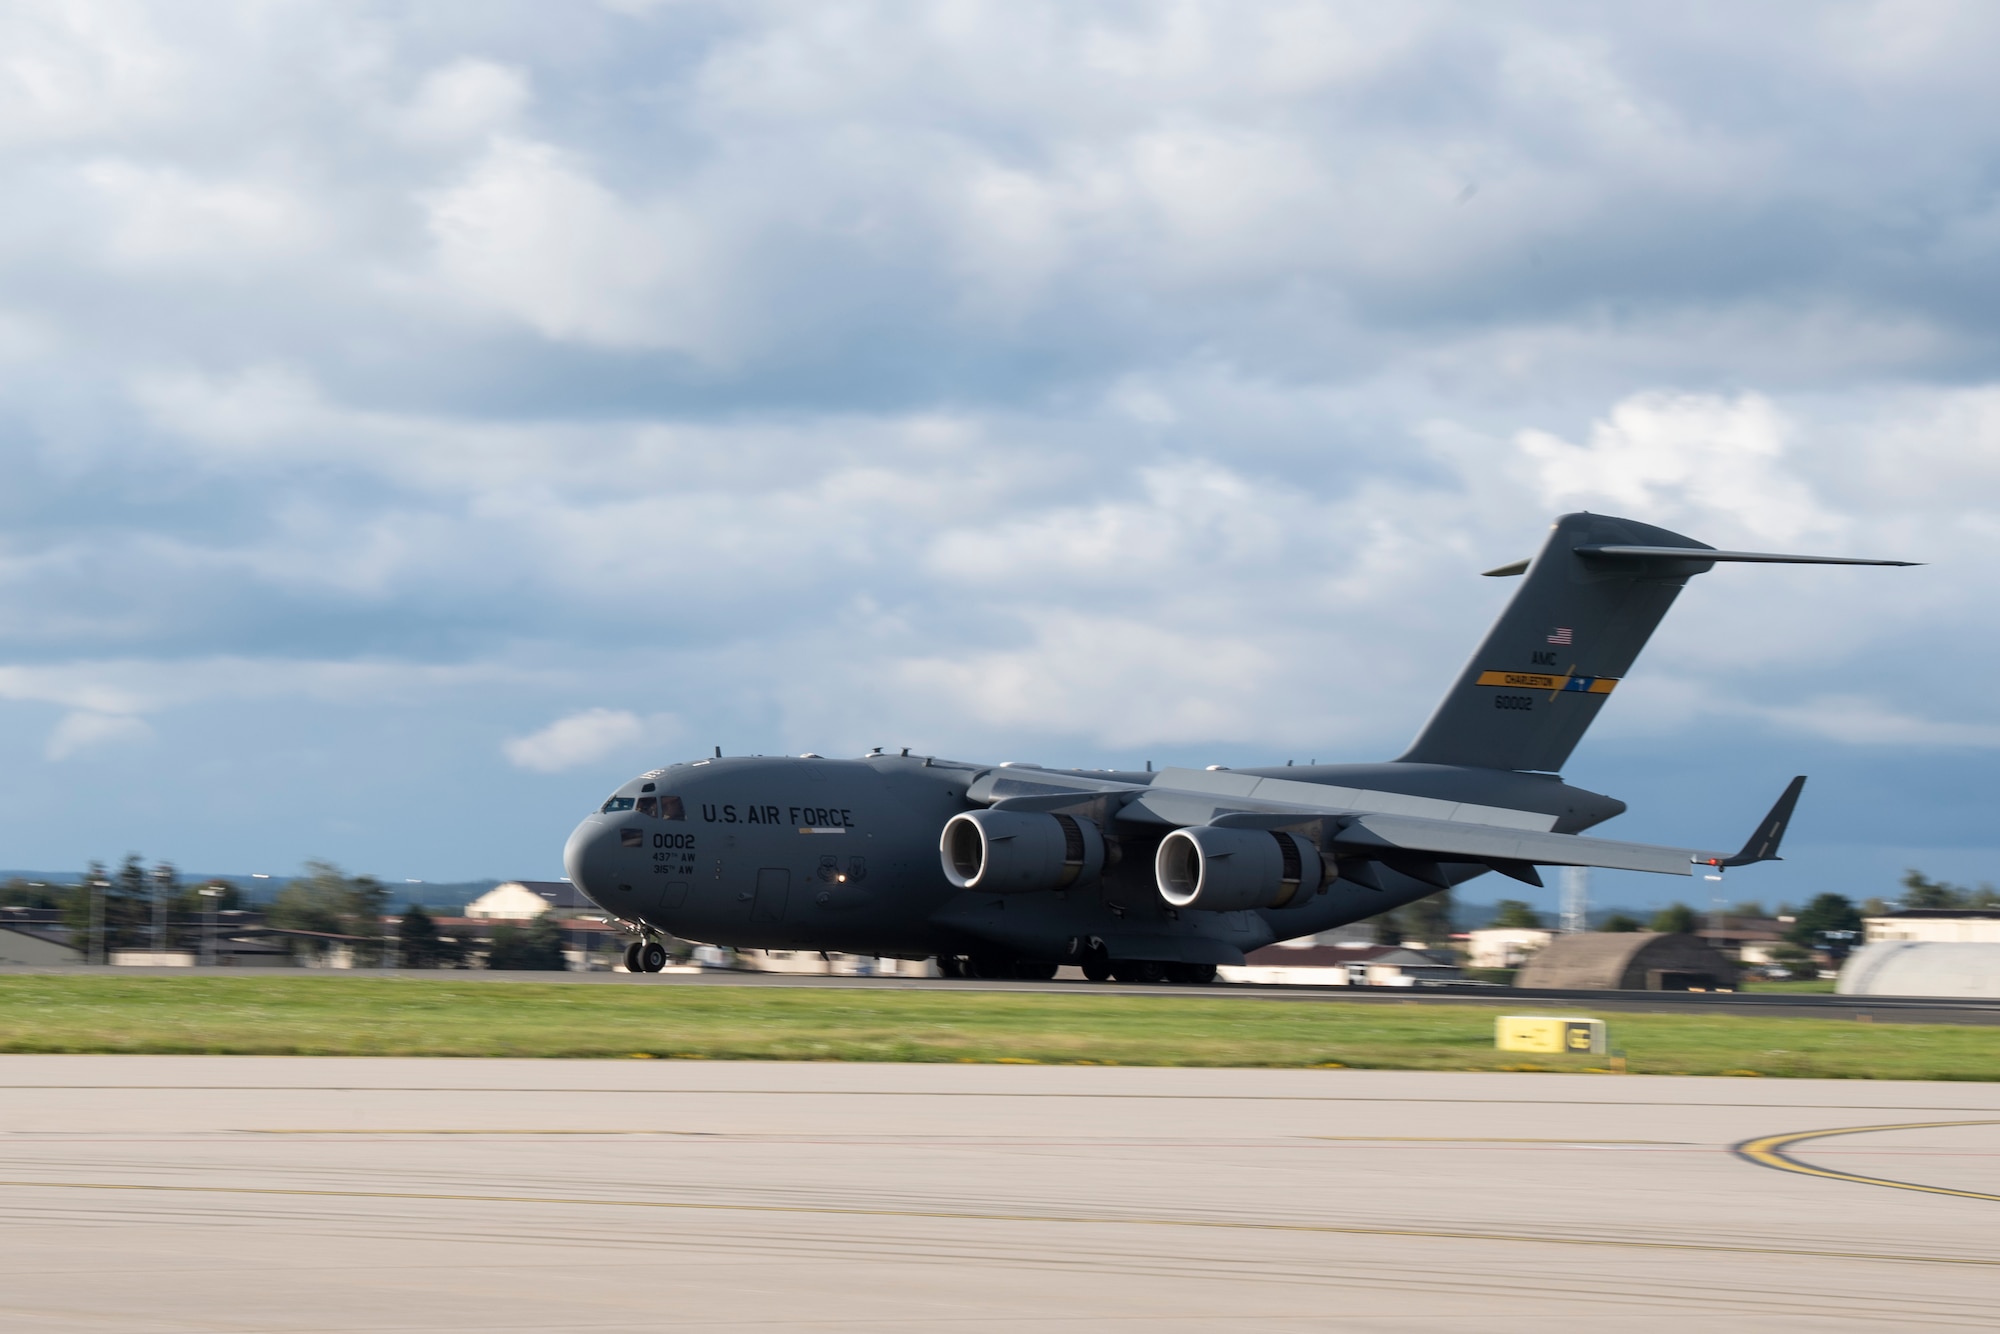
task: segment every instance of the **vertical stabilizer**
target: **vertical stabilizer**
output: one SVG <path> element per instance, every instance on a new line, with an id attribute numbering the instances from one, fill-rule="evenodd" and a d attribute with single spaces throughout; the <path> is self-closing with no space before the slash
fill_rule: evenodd
<path id="1" fill-rule="evenodd" d="M 1712 568 L 1701 556 L 1714 549 L 1679 534 L 1629 520 L 1579 512 L 1558 518 L 1542 551 L 1529 563 L 1521 586 L 1402 761 L 1552 772 L 1560 769 L 1691 576 Z M 1659 555 L 1639 560 L 1579 553 L 1578 547 L 1686 548 L 1688 560 Z"/>
<path id="2" fill-rule="evenodd" d="M 1719 550 L 1681 535 L 1626 519 L 1582 513 L 1558 518 L 1543 549 L 1533 560 L 1488 572 L 1495 575 L 1527 574 L 1522 585 L 1402 761 L 1545 772 L 1558 771 L 1691 576 L 1709 571 L 1715 563 L 1910 566 L 1908 561 Z"/>

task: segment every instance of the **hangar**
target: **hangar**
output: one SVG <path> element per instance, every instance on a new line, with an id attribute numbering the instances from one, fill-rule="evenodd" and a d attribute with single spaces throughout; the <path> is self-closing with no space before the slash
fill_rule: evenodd
<path id="1" fill-rule="evenodd" d="M 1845 995 L 2000 998 L 2000 943 L 1905 941 L 1873 941 L 1851 955 L 1841 970 L 1836 990 Z"/>
<path id="2" fill-rule="evenodd" d="M 82 953 L 54 931 L 21 924 L 0 924 L 0 965 L 39 967 L 81 963 Z"/>
<path id="3" fill-rule="evenodd" d="M 1739 983 L 1739 967 L 1708 943 L 1691 934 L 1647 932 L 1559 934 L 1529 959 L 1515 979 L 1515 986 L 1525 989 L 1560 990 L 1649 990 L 1654 991 L 1734 989 Z"/>

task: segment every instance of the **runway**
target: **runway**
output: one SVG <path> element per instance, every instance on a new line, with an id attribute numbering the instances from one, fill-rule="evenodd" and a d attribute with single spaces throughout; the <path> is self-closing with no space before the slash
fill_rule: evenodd
<path id="1" fill-rule="evenodd" d="M 10 1330 L 226 1331 L 1018 1329 L 1065 1331 L 1232 1328 L 1398 1330 L 1991 1328 L 2000 1273 L 2000 1085 L 1394 1072 L 187 1057 L 0 1056 L 0 1324 Z"/>

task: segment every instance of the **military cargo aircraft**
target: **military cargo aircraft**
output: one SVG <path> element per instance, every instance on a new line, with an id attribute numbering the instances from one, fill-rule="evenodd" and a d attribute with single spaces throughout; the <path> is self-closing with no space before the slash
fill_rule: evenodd
<path id="1" fill-rule="evenodd" d="M 1580 512 L 1559 518 L 1537 557 L 1486 572 L 1525 580 L 1409 749 L 1393 762 L 1238 769 L 1080 770 L 873 752 L 860 759 L 713 756 L 646 772 L 622 786 L 576 827 L 564 852 L 570 880 L 640 937 L 626 952 L 633 970 L 657 971 L 668 957 L 655 933 L 735 947 L 935 959 L 946 976 L 1047 979 L 1068 962 L 1094 980 L 1202 983 L 1259 947 L 1373 916 L 1491 871 L 1539 886 L 1539 866 L 1587 866 L 1686 875 L 1774 859 L 1805 778 L 1794 778 L 1738 851 L 1644 845 L 1582 836 L 1626 808 L 1618 799 L 1564 783 L 1559 772 L 1689 578 L 1722 563 L 1910 565 L 1906 562 L 1726 551 L 1635 521 Z"/>

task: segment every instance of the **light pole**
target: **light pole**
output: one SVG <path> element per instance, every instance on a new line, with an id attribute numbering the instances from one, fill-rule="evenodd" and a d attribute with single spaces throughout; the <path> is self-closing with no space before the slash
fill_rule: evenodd
<path id="1" fill-rule="evenodd" d="M 203 962 L 208 966 L 214 966 L 217 958 L 216 939 L 216 913 L 219 900 L 223 892 L 219 887 L 205 886 L 198 891 L 205 901 L 206 926 L 203 942 Z"/>
<path id="2" fill-rule="evenodd" d="M 154 886 L 152 945 L 153 963 L 158 965 L 165 950 L 167 931 L 168 894 L 172 884 L 173 873 L 166 865 L 155 866 L 153 874 Z"/>
<path id="3" fill-rule="evenodd" d="M 90 948 L 87 956 L 90 962 L 100 965 L 108 963 L 106 934 L 104 890 L 109 887 L 109 881 L 96 877 L 90 883 Z"/>
<path id="4" fill-rule="evenodd" d="M 1563 872 L 1560 905 L 1560 932 L 1564 934 L 1588 932 L 1588 867 L 1566 867 Z"/>

